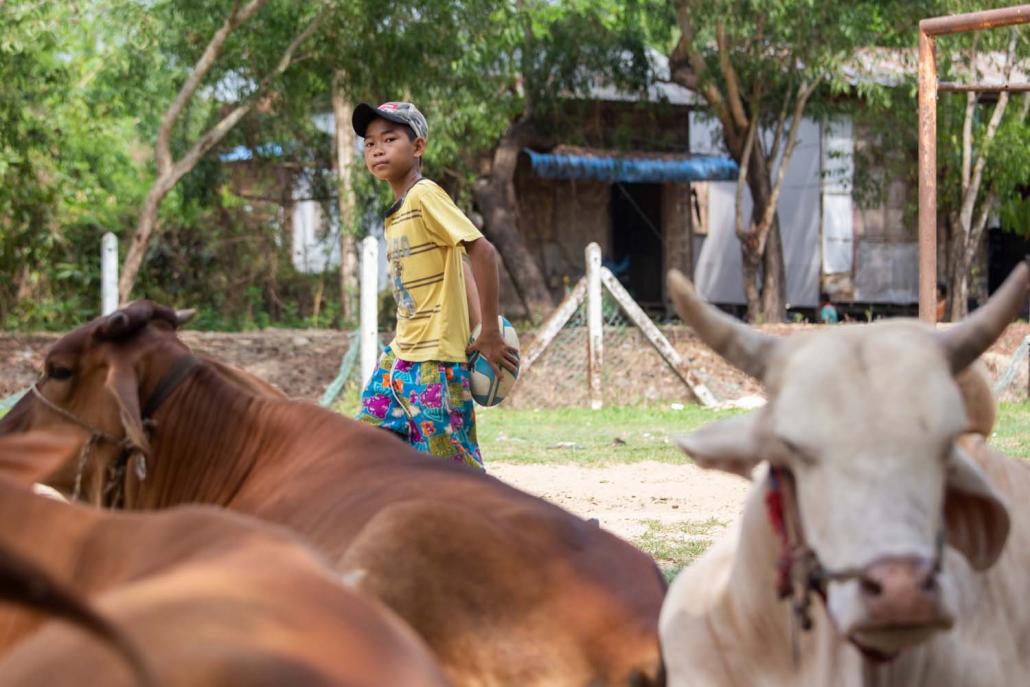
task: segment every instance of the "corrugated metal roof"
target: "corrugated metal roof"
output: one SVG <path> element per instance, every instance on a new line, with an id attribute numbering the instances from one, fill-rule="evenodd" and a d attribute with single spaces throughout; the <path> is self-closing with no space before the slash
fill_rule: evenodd
<path id="1" fill-rule="evenodd" d="M 712 181 L 737 180 L 738 166 L 730 157 L 681 154 L 667 154 L 629 153 L 618 151 L 576 151 L 560 148 L 548 154 L 526 149 L 535 173 L 543 178 L 570 179 L 589 179 L 598 181 L 638 183 Z"/>

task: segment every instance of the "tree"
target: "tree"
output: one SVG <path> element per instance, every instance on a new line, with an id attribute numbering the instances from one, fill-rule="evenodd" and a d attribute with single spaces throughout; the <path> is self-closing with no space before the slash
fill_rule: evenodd
<path id="1" fill-rule="evenodd" d="M 970 92 L 965 95 L 962 116 L 958 187 L 952 196 L 957 202 L 946 204 L 951 206 L 947 219 L 949 232 L 946 257 L 946 273 L 949 286 L 950 320 L 957 321 L 966 316 L 968 308 L 970 270 L 975 256 L 981 250 L 988 221 L 999 213 L 1002 203 L 1012 195 L 1018 185 L 1030 181 L 1025 175 L 1021 178 L 1012 174 L 1013 157 L 1027 156 L 1028 141 L 1026 135 L 1027 114 L 1030 109 L 1030 95 L 1023 94 L 1021 101 L 1006 118 L 1011 95 L 1006 91 L 998 95 L 985 122 L 980 116 L 980 94 Z M 978 68 L 980 34 L 971 37 L 964 64 L 958 70 L 968 84 L 984 80 Z M 1022 141 L 1018 135 L 1007 145 L 1008 165 L 988 169 L 988 162 L 997 157 L 995 139 L 1002 127 L 1023 132 Z M 1019 59 L 1020 32 L 1014 27 L 1009 34 L 1002 67 L 1003 81 L 1008 82 Z M 948 191 L 954 180 L 942 190 Z M 1025 174 L 1026 164 L 1022 165 Z"/>
<path id="2" fill-rule="evenodd" d="M 518 209 L 510 192 L 498 196 L 509 221 L 498 221 L 480 190 L 500 178 L 510 183 L 521 144 L 509 145 L 504 132 L 523 119 L 549 134 L 542 146 L 576 132 L 575 122 L 563 122 L 563 108 L 601 77 L 644 85 L 649 75 L 640 58 L 645 41 L 641 8 L 664 0 L 498 3 L 494 0 L 324 0 L 316 5 L 277 0 L 164 1 L 90 0 L 82 3 L 7 2 L 0 6 L 5 33 L 0 59 L 0 268 L 15 278 L 0 283 L 0 314 L 8 320 L 63 327 L 96 314 L 97 246 L 104 230 L 132 237 L 123 272 L 123 299 L 135 281 L 137 294 L 202 307 L 206 326 L 232 327 L 303 321 L 301 301 L 311 294 L 317 303 L 326 276 L 296 275 L 290 265 L 289 238 L 276 216 L 289 209 L 297 175 L 312 176 L 312 198 L 338 208 L 344 228 L 365 228 L 385 199 L 366 173 L 352 175 L 356 198 L 351 212 L 345 188 L 348 168 L 345 136 L 338 134 L 336 150 L 316 120 L 339 104 L 339 122 L 347 123 L 346 103 L 406 98 L 419 103 L 433 126 L 425 173 L 442 183 L 471 216 L 478 196 L 487 234 L 501 249 L 519 291 L 542 313 L 551 298 L 518 225 Z M 244 146 L 254 154 L 246 165 L 225 163 L 216 155 Z M 267 176 L 262 188 L 240 188 L 240 173 Z"/>
<path id="3" fill-rule="evenodd" d="M 721 125 L 723 144 L 739 166 L 737 197 L 736 233 L 740 241 L 748 319 L 754 322 L 779 322 L 785 317 L 785 266 L 776 209 L 802 119 L 817 99 L 827 100 L 849 88 L 840 68 L 860 46 L 897 45 L 901 28 L 920 16 L 919 3 L 857 1 L 833 2 L 810 0 L 676 0 L 676 19 L 681 34 L 670 55 L 671 79 L 699 93 Z M 749 190 L 753 208 L 746 219 L 742 210 L 744 190 Z"/>
<path id="4" fill-rule="evenodd" d="M 336 159 L 339 230 L 341 315 L 346 322 L 357 317 L 357 303 L 358 287 L 356 246 L 354 229 L 355 219 L 355 201 L 351 176 L 351 171 L 354 153 L 355 136 L 351 122 L 353 107 L 346 99 L 342 92 L 341 83 L 345 77 L 342 73 L 337 73 L 332 84 L 332 104 L 334 116 Z"/>
<path id="5" fill-rule="evenodd" d="M 246 23 L 267 4 L 269 0 L 250 0 L 243 6 L 239 0 L 233 0 L 228 14 L 212 35 L 161 120 L 154 145 L 157 175 L 143 204 L 136 229 L 126 254 L 119 282 L 119 296 L 122 302 L 128 301 L 152 234 L 156 226 L 161 202 L 171 189 L 263 99 L 268 98 L 277 78 L 285 72 L 296 58 L 296 51 L 315 31 L 328 10 L 328 4 L 316 5 L 308 16 L 304 17 L 274 63 L 249 69 L 239 65 L 234 75 L 239 98 L 221 118 L 196 138 L 184 153 L 175 159 L 171 150 L 173 131 L 207 76 L 225 51 L 228 40 L 238 28 Z"/>
<path id="6" fill-rule="evenodd" d="M 127 92 L 108 81 L 103 70 L 116 61 L 122 47 L 106 39 L 103 0 L 86 4 L 10 2 L 0 5 L 0 23 L 5 29 L 0 45 L 0 275 L 0 327 L 62 328 L 95 315 L 99 304 L 99 268 L 97 257 L 102 233 L 128 222 L 145 192 L 145 171 L 133 155 L 136 121 L 150 116 L 144 97 L 127 112 L 122 109 Z M 153 63 L 141 60 L 140 69 L 149 70 Z M 158 74 L 151 83 L 161 82 Z"/>
<path id="7" fill-rule="evenodd" d="M 561 122 L 563 103 L 589 92 L 590 85 L 604 82 L 633 91 L 643 91 L 652 76 L 645 52 L 648 39 L 644 12 L 638 3 L 555 3 L 525 0 L 516 3 L 515 12 L 508 16 L 511 26 L 504 64 L 511 66 L 514 84 L 503 92 L 509 99 L 510 122 L 490 154 L 483 173 L 474 184 L 474 198 L 484 217 L 486 234 L 498 245 L 513 281 L 531 317 L 540 317 L 555 306 L 541 270 L 518 228 L 519 215 L 514 179 L 518 157 L 524 147 L 552 148 L 569 124 Z"/>

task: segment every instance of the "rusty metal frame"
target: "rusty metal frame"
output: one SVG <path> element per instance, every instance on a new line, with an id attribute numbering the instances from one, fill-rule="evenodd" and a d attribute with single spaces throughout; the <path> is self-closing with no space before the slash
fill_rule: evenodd
<path id="1" fill-rule="evenodd" d="M 1030 84 L 959 84 L 938 82 L 936 58 L 936 36 L 996 28 L 1013 25 L 1030 23 L 1030 3 L 1012 7 L 925 19 L 919 22 L 918 97 L 919 116 L 918 121 L 918 183 L 919 315 L 920 320 L 932 323 L 936 320 L 937 242 L 937 221 L 936 108 L 938 91 L 955 92 L 961 91 L 970 92 L 1030 91 Z"/>

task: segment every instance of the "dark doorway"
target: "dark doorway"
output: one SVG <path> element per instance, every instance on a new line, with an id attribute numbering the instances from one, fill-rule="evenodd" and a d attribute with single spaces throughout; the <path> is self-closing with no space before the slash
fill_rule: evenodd
<path id="1" fill-rule="evenodd" d="M 1006 278 L 1026 256 L 1030 254 L 1030 239 L 1024 236 L 1005 231 L 1000 228 L 991 228 L 987 233 L 988 267 L 988 293 L 993 294 Z M 1025 316 L 1028 312 L 1025 307 L 1021 314 Z"/>
<path id="2" fill-rule="evenodd" d="M 614 183 L 611 190 L 611 251 L 609 267 L 636 300 L 643 306 L 662 307 L 663 251 L 662 220 L 661 214 L 662 188 L 661 184 L 624 183 Z"/>

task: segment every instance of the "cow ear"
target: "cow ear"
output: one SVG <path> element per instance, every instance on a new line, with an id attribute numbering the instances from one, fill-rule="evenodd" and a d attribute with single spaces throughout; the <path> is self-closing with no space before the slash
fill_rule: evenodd
<path id="1" fill-rule="evenodd" d="M 990 437 L 996 418 L 996 403 L 985 364 L 978 360 L 955 376 L 966 412 L 968 424 L 965 432 L 977 434 L 983 437 Z"/>
<path id="2" fill-rule="evenodd" d="M 146 453 L 150 452 L 147 438 L 143 428 L 139 398 L 139 385 L 137 376 L 132 366 L 124 363 L 117 363 L 110 367 L 106 380 L 105 387 L 117 404 L 119 409 L 120 420 L 126 437 L 131 444 Z"/>
<path id="3" fill-rule="evenodd" d="M 759 411 L 736 416 L 710 424 L 691 434 L 681 438 L 677 442 L 681 449 L 691 457 L 700 466 L 707 469 L 717 469 L 748 477 L 751 471 L 760 461 L 758 430 Z"/>
<path id="4" fill-rule="evenodd" d="M 0 438 L 0 476 L 26 485 L 47 480 L 77 455 L 86 437 L 80 430 L 62 428 L 54 431 L 36 431 L 8 435 Z"/>
<path id="5" fill-rule="evenodd" d="M 126 338 L 134 334 L 153 319 L 155 312 L 154 306 L 150 301 L 138 300 L 126 305 L 101 319 L 94 336 L 102 340 L 117 340 Z"/>
<path id="6" fill-rule="evenodd" d="M 949 544 L 962 553 L 975 570 L 985 570 L 993 565 L 1003 550 L 1010 527 L 1010 520 L 1007 508 L 1001 497 L 991 486 L 982 471 L 960 446 L 956 446 L 953 451 L 948 471 L 944 509 Z"/>

